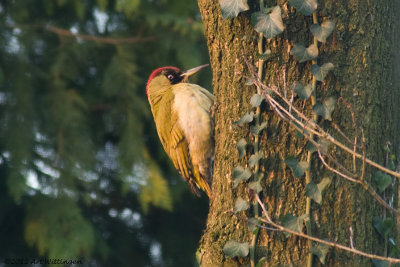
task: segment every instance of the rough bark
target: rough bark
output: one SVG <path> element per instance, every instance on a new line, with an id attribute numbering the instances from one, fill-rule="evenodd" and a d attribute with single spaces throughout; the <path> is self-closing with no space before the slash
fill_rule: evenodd
<path id="1" fill-rule="evenodd" d="M 395 20 L 395 12 L 399 7 L 398 1 L 386 0 L 376 1 L 340 0 L 334 1 L 319 1 L 318 16 L 320 22 L 328 18 L 336 22 L 336 29 L 325 44 L 320 45 L 319 65 L 331 61 L 336 69 L 317 88 L 317 96 L 320 100 L 327 96 L 342 97 L 352 104 L 358 127 L 364 131 L 368 157 L 384 165 L 385 153 L 383 149 L 386 142 L 390 141 L 395 151 L 399 142 L 400 118 L 400 91 L 398 70 L 399 60 L 398 52 L 399 44 L 398 31 L 400 23 Z M 245 223 L 226 212 L 233 208 L 235 199 L 240 196 L 249 199 L 243 184 L 234 190 L 232 186 L 232 169 L 239 164 L 244 165 L 247 159 L 239 160 L 236 148 L 237 141 L 244 136 L 251 140 L 247 127 L 239 128 L 232 124 L 250 109 L 249 100 L 256 88 L 245 85 L 245 79 L 241 74 L 248 73 L 242 58 L 242 51 L 249 57 L 255 57 L 257 49 L 257 35 L 250 23 L 250 14 L 258 9 L 257 2 L 249 1 L 250 11 L 242 13 L 235 19 L 222 20 L 218 1 L 198 0 L 205 28 L 213 74 L 213 89 L 216 103 L 215 116 L 215 155 L 213 185 L 214 198 L 211 202 L 206 229 L 200 245 L 202 266 L 241 266 L 249 263 L 249 259 L 227 258 L 222 251 L 226 242 L 233 239 L 242 242 L 250 242 L 252 236 Z M 323 205 L 312 204 L 312 221 L 313 235 L 349 245 L 349 227 L 354 230 L 354 244 L 357 249 L 382 255 L 384 246 L 372 225 L 373 216 L 382 215 L 382 209 L 372 197 L 360 186 L 351 183 L 326 171 L 314 156 L 312 167 L 312 180 L 317 183 L 325 176 L 332 177 L 332 183 L 324 194 Z M 296 215 L 304 215 L 306 198 L 304 178 L 294 178 L 291 171 L 282 161 L 290 154 L 306 160 L 305 141 L 296 137 L 295 132 L 264 106 L 263 119 L 269 123 L 262 135 L 261 145 L 265 159 L 261 167 L 266 176 L 261 195 L 274 220 L 288 213 Z M 265 83 L 283 86 L 282 66 L 286 71 L 288 85 L 297 79 L 307 83 L 311 80 L 310 63 L 299 64 L 289 53 L 294 43 L 312 44 L 312 37 L 308 29 L 313 20 L 300 14 L 283 1 L 277 1 L 282 8 L 286 28 L 283 34 L 265 44 L 265 48 L 270 48 L 275 56 L 265 64 Z M 293 266 L 305 266 L 308 250 L 307 241 L 292 236 L 286 239 L 281 233 L 261 231 L 258 239 L 256 257 L 268 256 L 266 266 L 288 265 Z M 331 248 L 325 266 L 371 266 L 371 260 L 337 250 Z M 349 136 L 353 136 L 352 120 L 348 108 L 338 105 L 332 118 Z M 337 158 L 344 160 L 351 166 L 352 160 L 338 151 Z M 370 181 L 374 170 L 368 169 L 366 179 Z M 397 181 L 392 192 L 397 200 Z M 329 122 L 322 122 L 327 129 L 332 129 Z M 319 265 L 318 259 L 314 259 L 315 266 Z M 311 107 L 307 107 L 306 112 L 310 113 Z"/>

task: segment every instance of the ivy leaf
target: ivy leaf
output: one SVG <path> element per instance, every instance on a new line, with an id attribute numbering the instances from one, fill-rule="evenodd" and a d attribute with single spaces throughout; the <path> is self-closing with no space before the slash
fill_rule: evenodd
<path id="1" fill-rule="evenodd" d="M 320 190 L 319 190 L 317 185 L 314 183 L 311 182 L 307 184 L 305 188 L 306 192 L 306 196 L 310 197 L 312 199 L 319 204 L 321 204 L 322 199 L 322 195 Z"/>
<path id="2" fill-rule="evenodd" d="M 243 138 L 239 140 L 237 144 L 237 149 L 239 154 L 239 158 L 243 158 L 245 156 L 246 152 L 246 150 L 247 142 L 245 138 Z"/>
<path id="3" fill-rule="evenodd" d="M 312 74 L 316 77 L 316 80 L 321 81 L 323 81 L 325 78 L 328 72 L 334 68 L 334 66 L 333 64 L 329 62 L 322 65 L 321 67 L 316 64 L 314 64 L 311 66 L 311 70 Z"/>
<path id="4" fill-rule="evenodd" d="M 268 257 L 262 257 L 262 259 L 261 257 L 255 267 L 263 267 L 265 262 L 266 262 L 267 258 Z"/>
<path id="5" fill-rule="evenodd" d="M 311 95 L 313 91 L 312 86 L 311 84 L 308 84 L 305 86 L 301 83 L 297 81 L 292 85 L 292 90 L 303 100 L 307 100 Z"/>
<path id="6" fill-rule="evenodd" d="M 306 185 L 306 196 L 307 196 L 314 200 L 316 203 L 321 204 L 322 200 L 322 193 L 325 188 L 330 184 L 331 180 L 331 179 L 326 177 L 322 179 L 322 181 L 318 184 L 310 183 Z"/>
<path id="7" fill-rule="evenodd" d="M 320 183 L 319 181 L 318 187 L 319 191 L 323 192 L 325 188 L 329 185 L 330 185 L 331 181 L 332 180 L 328 177 L 324 177 Z"/>
<path id="8" fill-rule="evenodd" d="M 234 209 L 234 213 L 238 213 L 238 212 L 247 210 L 249 207 L 250 206 L 248 202 L 243 199 L 243 198 L 240 197 L 236 199 Z"/>
<path id="9" fill-rule="evenodd" d="M 256 218 L 252 217 L 253 218 L 249 218 L 247 222 L 247 225 L 250 231 L 253 232 L 258 228 L 258 220 Z"/>
<path id="10" fill-rule="evenodd" d="M 242 126 L 242 125 L 252 122 L 254 118 L 254 112 L 252 111 L 249 113 L 248 111 L 242 118 L 241 117 L 238 121 L 234 122 L 234 125 Z"/>
<path id="11" fill-rule="evenodd" d="M 263 123 L 251 126 L 250 129 L 250 130 L 253 134 L 258 135 L 262 132 L 261 131 L 267 127 L 267 122 L 263 122 Z"/>
<path id="12" fill-rule="evenodd" d="M 328 153 L 328 149 L 331 143 L 329 140 L 322 138 L 323 139 L 319 139 L 317 143 L 319 144 L 322 151 L 326 153 L 327 151 Z"/>
<path id="13" fill-rule="evenodd" d="M 259 94 L 255 94 L 251 97 L 250 101 L 250 105 L 251 104 L 253 108 L 259 107 L 264 99 L 265 99 L 264 96 L 263 96 Z"/>
<path id="14" fill-rule="evenodd" d="M 309 141 L 308 143 L 307 141 L 306 150 L 307 150 L 313 153 L 317 151 L 316 146 L 315 148 L 314 144 Z"/>
<path id="15" fill-rule="evenodd" d="M 373 218 L 373 225 L 382 238 L 386 238 L 388 234 L 389 234 L 391 230 L 395 225 L 394 220 L 391 218 L 387 218 L 383 220 L 381 217 L 377 216 Z"/>
<path id="16" fill-rule="evenodd" d="M 225 245 L 223 249 L 223 251 L 227 257 L 237 257 L 235 256 L 242 257 L 246 257 L 249 253 L 249 246 L 248 242 L 243 243 L 239 243 L 239 242 L 233 240 L 229 240 Z"/>
<path id="17" fill-rule="evenodd" d="M 248 161 L 248 164 L 252 167 L 254 167 L 259 161 L 262 157 L 262 153 L 256 153 L 252 155 L 251 156 Z"/>
<path id="18" fill-rule="evenodd" d="M 289 166 L 292 170 L 295 176 L 299 178 L 303 176 L 306 169 L 307 171 L 308 167 L 308 163 L 305 161 L 301 161 L 299 162 L 294 156 L 290 156 L 286 158 L 284 162 L 285 162 L 287 166 Z"/>
<path id="19" fill-rule="evenodd" d="M 255 191 L 255 192 L 260 193 L 262 191 L 262 187 L 260 181 L 253 181 L 255 182 L 251 182 L 248 184 L 248 188 Z"/>
<path id="20" fill-rule="evenodd" d="M 313 246 L 310 249 L 310 251 L 311 253 L 317 256 L 322 264 L 326 264 L 325 263 L 326 256 L 329 250 L 329 246 L 325 244 L 319 243 L 317 244 L 319 245 Z"/>
<path id="21" fill-rule="evenodd" d="M 299 217 L 294 216 L 290 214 L 288 214 L 281 218 L 281 222 L 282 226 L 289 229 L 293 231 L 300 232 L 302 231 L 303 227 L 304 220 L 307 218 L 307 215 L 305 214 Z M 287 237 L 290 236 L 290 233 L 285 232 L 285 236 Z"/>
<path id="22" fill-rule="evenodd" d="M 279 6 L 274 6 L 276 7 L 269 8 L 264 12 L 259 11 L 252 14 L 251 18 L 251 22 L 254 27 L 255 31 L 260 32 L 258 33 L 263 33 L 265 38 L 270 39 L 274 38 L 275 36 L 279 34 L 284 31 L 284 27 L 281 14 L 281 10 Z"/>
<path id="23" fill-rule="evenodd" d="M 377 171 L 374 176 L 373 178 L 378 187 L 379 193 L 382 193 L 388 186 L 392 184 L 392 178 L 387 174 L 380 171 Z"/>
<path id="24" fill-rule="evenodd" d="M 318 57 L 318 47 L 314 44 L 310 45 L 307 49 L 306 47 L 300 44 L 295 44 L 295 46 L 291 49 L 290 54 L 291 55 L 295 56 L 298 59 L 300 63 L 310 60 L 312 60 Z"/>
<path id="25" fill-rule="evenodd" d="M 316 142 L 319 144 L 321 151 L 326 153 L 327 152 L 330 145 L 331 144 L 329 140 L 325 139 L 320 139 Z M 310 142 L 308 142 L 306 146 L 306 149 L 312 153 L 317 151 L 317 148 Z"/>
<path id="26" fill-rule="evenodd" d="M 247 80 L 246 78 L 245 85 L 250 86 L 254 84 L 256 80 L 253 78 L 248 78 Z"/>
<path id="27" fill-rule="evenodd" d="M 335 27 L 335 23 L 329 20 L 325 21 L 320 25 L 318 24 L 314 24 L 310 26 L 310 30 L 311 32 L 318 41 L 323 43 L 327 41 L 326 40 L 331 34 Z"/>
<path id="28" fill-rule="evenodd" d="M 305 128 L 295 121 L 292 122 L 296 125 L 297 125 L 297 127 L 301 129 L 300 131 L 296 129 L 296 137 L 299 138 L 303 138 L 305 133 L 305 135 L 309 135 L 309 133 Z M 294 114 L 292 115 L 297 119 L 295 120 L 302 121 L 303 123 L 307 123 L 307 122 L 303 120 L 298 116 Z M 309 120 L 307 121 L 309 122 L 313 122 L 315 121 L 311 119 Z"/>
<path id="29" fill-rule="evenodd" d="M 234 184 L 234 188 L 236 188 L 241 181 L 245 181 L 249 179 L 251 176 L 251 172 L 247 169 L 246 169 L 241 166 L 238 166 L 234 168 L 233 173 Z"/>
<path id="30" fill-rule="evenodd" d="M 315 0 L 289 0 L 289 3 L 293 6 L 303 14 L 307 16 L 312 14 L 317 8 L 317 1 Z"/>
<path id="31" fill-rule="evenodd" d="M 335 107 L 336 103 L 336 98 L 334 97 L 329 97 L 323 101 L 323 103 L 318 102 L 313 106 L 313 110 L 315 114 L 320 116 L 327 120 L 331 121 L 332 119 L 331 115 Z"/>
<path id="32" fill-rule="evenodd" d="M 223 19 L 229 19 L 237 17 L 238 14 L 243 11 L 249 10 L 249 7 L 247 3 L 247 0 L 219 0 L 220 5 Z"/>

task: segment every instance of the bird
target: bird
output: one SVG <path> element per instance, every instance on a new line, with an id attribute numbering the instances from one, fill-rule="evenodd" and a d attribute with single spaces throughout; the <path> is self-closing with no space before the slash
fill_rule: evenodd
<path id="1" fill-rule="evenodd" d="M 211 186 L 212 178 L 212 163 L 214 155 L 214 129 L 211 111 L 214 101 L 214 96 L 207 90 L 199 85 L 187 82 L 190 76 L 209 65 L 205 64 L 185 71 L 173 66 L 167 66 L 155 69 L 149 76 L 146 86 L 146 92 L 153 116 L 159 138 L 165 151 L 182 177 L 189 185 L 192 192 L 200 197 L 203 190 L 211 200 L 212 194 Z"/>

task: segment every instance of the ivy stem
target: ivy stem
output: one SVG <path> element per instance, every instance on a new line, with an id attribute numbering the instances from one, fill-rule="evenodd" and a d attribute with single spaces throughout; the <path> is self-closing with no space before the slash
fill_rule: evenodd
<path id="1" fill-rule="evenodd" d="M 256 264 L 255 259 L 255 249 L 257 244 L 257 240 L 259 232 L 259 228 L 253 232 L 253 237 L 252 239 L 250 253 L 250 261 L 251 267 L 255 267 Z M 260 57 L 258 63 L 258 77 L 261 82 L 263 78 L 263 73 L 264 59 Z M 259 33 L 258 44 L 258 51 L 259 55 L 263 54 L 263 33 Z M 257 154 L 259 153 L 259 134 L 254 134 L 254 153 Z M 261 109 L 259 105 L 256 109 L 255 120 L 255 125 L 260 125 L 261 117 Z M 259 159 L 254 166 L 254 180 L 258 182 L 259 176 Z M 259 209 L 258 204 L 256 200 L 254 200 L 253 207 L 254 216 L 256 217 L 259 216 Z M 265 9 L 264 0 L 260 0 L 260 10 L 262 13 Z M 257 87 L 257 94 L 261 94 L 261 88 Z"/>
<path id="2" fill-rule="evenodd" d="M 307 235 L 312 236 L 311 215 L 311 198 L 307 196 L 306 201 L 306 214 L 309 219 L 306 222 Z M 306 184 L 312 183 L 311 170 L 312 152 L 308 150 L 307 156 L 307 160 L 308 168 L 305 173 L 305 180 Z M 315 76 L 313 76 L 312 81 L 312 88 L 311 101 L 313 107 L 316 103 L 316 86 L 317 82 Z M 313 254 L 310 252 L 308 252 L 307 267 L 312 267 L 313 263 Z M 312 13 L 313 21 L 313 25 L 318 23 L 317 15 L 316 11 Z M 318 49 L 318 41 L 315 36 L 313 39 L 313 43 Z M 315 122 L 317 122 L 318 116 L 314 113 L 312 117 Z M 312 242 L 310 239 L 307 242 L 310 250 L 312 246 Z M 314 139 L 314 133 L 310 133 L 310 139 Z M 317 60 L 312 60 L 312 64 L 317 64 Z"/>
<path id="3" fill-rule="evenodd" d="M 250 253 L 250 259 L 251 267 L 255 267 L 256 264 L 255 259 L 255 247 L 256 247 L 259 230 L 258 228 L 253 235 Z M 261 81 L 263 77 L 263 70 L 264 60 L 260 58 L 258 61 L 258 77 Z M 254 134 L 254 142 L 253 149 L 255 154 L 261 153 L 259 151 L 259 134 Z M 255 118 L 255 124 L 260 126 L 261 116 L 261 109 L 259 105 L 256 109 Z M 258 53 L 261 55 L 263 52 L 263 34 L 260 32 L 258 42 Z M 254 166 L 254 180 L 258 182 L 259 172 L 259 159 Z M 259 216 L 259 209 L 258 204 L 256 200 L 254 200 L 253 207 L 254 214 L 256 217 Z M 263 0 L 260 0 L 260 9 L 263 9 Z M 261 95 L 261 88 L 257 87 L 257 93 Z"/>

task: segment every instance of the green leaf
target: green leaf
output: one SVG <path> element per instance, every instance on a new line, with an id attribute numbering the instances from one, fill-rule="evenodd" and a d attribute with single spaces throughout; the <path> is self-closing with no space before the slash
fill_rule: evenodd
<path id="1" fill-rule="evenodd" d="M 260 193 L 262 191 L 262 187 L 260 182 L 259 180 L 257 181 L 251 182 L 248 184 L 248 188 L 255 191 L 255 192 Z"/>
<path id="2" fill-rule="evenodd" d="M 29 246 L 36 246 L 40 255 L 47 255 L 54 258 L 77 257 L 83 252 L 90 254 L 95 246 L 96 236 L 92 223 L 84 217 L 82 211 L 74 199 L 66 197 L 54 198 L 45 195 L 37 194 L 31 198 L 28 204 L 24 222 L 25 228 L 25 240 Z"/>
<path id="3" fill-rule="evenodd" d="M 326 40 L 331 34 L 335 27 L 335 23 L 329 20 L 326 21 L 324 21 L 320 26 L 319 24 L 315 24 L 311 25 L 310 30 L 311 32 L 318 41 L 323 43 L 327 41 Z"/>
<path id="4" fill-rule="evenodd" d="M 249 179 L 251 176 L 251 172 L 247 169 L 246 169 L 241 166 L 238 166 L 234 168 L 233 172 L 233 176 L 234 182 L 233 180 L 234 186 L 235 189 L 241 181 L 245 181 Z"/>
<path id="5" fill-rule="evenodd" d="M 299 138 L 303 138 L 304 136 L 304 134 L 309 135 L 309 133 L 305 128 L 295 121 L 293 121 L 294 124 L 301 129 L 300 131 L 296 129 L 296 137 Z M 294 114 L 293 116 L 297 119 L 295 120 L 302 121 L 304 124 L 305 122 L 301 119 L 300 118 L 300 117 Z M 312 120 L 312 119 L 308 121 L 310 122 L 315 122 Z"/>
<path id="6" fill-rule="evenodd" d="M 132 14 L 137 12 L 140 8 L 141 0 L 117 0 L 116 3 L 116 10 L 119 11 L 123 12 L 128 16 L 132 15 Z"/>
<path id="7" fill-rule="evenodd" d="M 316 59 L 318 56 L 318 48 L 317 46 L 313 44 L 306 48 L 303 45 L 299 44 L 295 44 L 295 46 L 291 49 L 290 54 L 294 56 L 298 59 L 300 63 L 310 60 Z"/>
<path id="8" fill-rule="evenodd" d="M 96 0 L 96 2 L 99 8 L 99 10 L 104 11 L 106 11 L 107 6 L 108 2 L 107 0 Z"/>
<path id="9" fill-rule="evenodd" d="M 248 242 L 240 243 L 236 241 L 232 240 L 229 240 L 225 245 L 223 249 L 223 251 L 227 257 L 246 257 L 249 253 L 249 246 Z"/>
<path id="10" fill-rule="evenodd" d="M 320 147 L 321 151 L 326 153 L 327 152 L 330 145 L 331 144 L 329 140 L 325 139 L 319 139 L 317 142 L 317 143 Z M 317 151 L 317 148 L 310 142 L 308 142 L 306 146 L 306 149 L 312 153 Z"/>
<path id="11" fill-rule="evenodd" d="M 284 31 L 284 27 L 281 14 L 281 10 L 279 6 L 274 6 L 276 7 L 269 8 L 264 12 L 259 11 L 252 14 L 251 18 L 251 22 L 254 27 L 255 31 L 260 32 L 258 33 L 263 33 L 265 38 L 270 39 L 274 38 L 275 36 L 279 34 Z"/>
<path id="12" fill-rule="evenodd" d="M 258 164 L 259 161 L 262 157 L 262 153 L 258 153 L 251 155 L 251 156 L 248 161 L 249 166 L 253 167 L 257 164 Z"/>
<path id="13" fill-rule="evenodd" d="M 313 246 L 310 248 L 310 252 L 318 257 L 321 263 L 324 264 L 325 264 L 325 262 L 326 256 L 329 250 L 329 246 L 325 244 L 319 243 L 315 246 Z"/>
<path id="14" fill-rule="evenodd" d="M 251 97 L 250 101 L 250 105 L 251 104 L 253 108 L 255 108 L 261 105 L 261 103 L 265 100 L 264 96 L 263 96 L 259 94 L 255 94 Z"/>
<path id="15" fill-rule="evenodd" d="M 330 121 L 332 120 L 332 119 L 331 115 L 335 107 L 336 103 L 336 98 L 334 97 L 329 97 L 323 101 L 323 103 L 318 102 L 313 106 L 313 110 L 315 114 L 321 116 L 321 117 Z"/>
<path id="16" fill-rule="evenodd" d="M 229 19 L 237 17 L 238 14 L 243 11 L 249 10 L 249 7 L 247 3 L 247 0 L 219 0 L 219 3 L 221 7 L 221 10 L 223 19 Z"/>
<path id="17" fill-rule="evenodd" d="M 253 232 L 259 227 L 257 226 L 259 222 L 258 221 L 256 218 L 252 217 L 253 218 L 249 218 L 247 222 L 247 225 L 250 231 Z"/>
<path id="18" fill-rule="evenodd" d="M 380 171 L 377 171 L 374 176 L 373 179 L 378 187 L 379 193 L 382 193 L 388 186 L 392 184 L 392 178 L 387 174 Z"/>
<path id="19" fill-rule="evenodd" d="M 314 144 L 309 141 L 308 141 L 306 146 L 306 150 L 311 151 L 309 152 L 313 153 L 317 151 L 317 149 L 314 145 Z"/>
<path id="20" fill-rule="evenodd" d="M 153 164 L 148 166 L 148 178 L 144 184 L 140 186 L 139 202 L 144 212 L 147 213 L 150 207 L 152 206 L 164 209 L 170 211 L 173 209 L 172 195 L 168 183 L 165 179 L 157 165 Z"/>
<path id="21" fill-rule="evenodd" d="M 240 197 L 236 199 L 234 209 L 234 213 L 238 213 L 238 212 L 247 210 L 250 206 L 249 203 Z"/>
<path id="22" fill-rule="evenodd" d="M 239 140 L 237 144 L 237 149 L 239 154 L 239 158 L 243 158 L 246 154 L 246 150 L 247 142 L 245 138 L 243 138 Z"/>
<path id="23" fill-rule="evenodd" d="M 257 265 L 256 263 L 256 267 L 263 267 L 265 262 L 266 262 L 267 258 L 268 257 L 263 257 L 259 259 Z"/>
<path id="24" fill-rule="evenodd" d="M 326 153 L 327 152 L 328 152 L 329 147 L 331 143 L 329 140 L 325 139 L 319 139 L 317 143 L 319 144 L 322 151 Z"/>
<path id="25" fill-rule="evenodd" d="M 373 218 L 373 225 L 382 238 L 386 238 L 387 236 L 395 225 L 394 220 L 391 218 L 386 218 L 384 221 L 381 217 L 377 216 Z"/>
<path id="26" fill-rule="evenodd" d="M 254 113 L 252 110 L 250 113 L 248 112 L 241 118 L 237 121 L 233 123 L 235 124 L 233 125 L 237 125 L 241 126 L 247 123 L 249 123 L 253 121 L 254 117 Z"/>
<path id="27" fill-rule="evenodd" d="M 305 171 L 308 169 L 308 163 L 304 161 L 300 161 L 300 163 L 294 156 L 290 156 L 286 158 L 284 162 L 285 162 L 287 166 L 289 166 L 292 170 L 295 176 L 298 177 L 298 178 L 303 176 Z"/>
<path id="28" fill-rule="evenodd" d="M 388 169 L 393 170 L 391 171 L 395 171 L 396 168 L 395 163 L 393 159 L 390 159 L 388 163 Z M 392 156 L 394 156 L 393 154 Z M 394 158 L 395 160 L 395 157 Z"/>
<path id="29" fill-rule="evenodd" d="M 331 180 L 331 179 L 326 177 L 322 179 L 322 180 L 318 185 L 313 183 L 312 182 L 306 185 L 306 196 L 307 196 L 314 200 L 316 203 L 321 204 L 322 200 L 322 193 L 325 188 L 330 184 Z"/>
<path id="30" fill-rule="evenodd" d="M 312 199 L 319 204 L 321 204 L 322 199 L 322 195 L 318 187 L 315 183 L 310 182 L 310 183 L 307 184 L 305 188 L 306 192 L 306 196 L 307 196 Z"/>
<path id="31" fill-rule="evenodd" d="M 373 259 L 372 262 L 374 266 L 375 267 L 389 267 L 389 262 L 376 259 Z"/>
<path id="32" fill-rule="evenodd" d="M 293 6 L 299 11 L 303 14 L 309 16 L 307 15 L 311 15 L 317 8 L 317 1 L 315 0 L 289 0 L 289 3 Z"/>
<path id="33" fill-rule="evenodd" d="M 282 226 L 289 229 L 293 231 L 300 232 L 302 231 L 304 225 L 303 225 L 305 218 L 306 220 L 307 215 L 305 214 L 299 217 L 294 216 L 290 214 L 288 214 L 281 218 L 281 222 Z M 285 232 L 285 236 L 287 237 L 290 236 L 290 233 Z"/>
<path id="34" fill-rule="evenodd" d="M 318 188 L 322 193 L 324 189 L 331 183 L 331 179 L 328 177 L 324 177 L 320 183 L 318 184 Z"/>
<path id="35" fill-rule="evenodd" d="M 315 76 L 318 81 L 323 81 L 325 78 L 328 72 L 334 68 L 334 66 L 333 64 L 329 62 L 322 65 L 321 67 L 316 64 L 312 65 L 311 67 L 311 71 L 314 76 Z"/>
<path id="36" fill-rule="evenodd" d="M 246 78 L 245 85 L 250 86 L 254 84 L 256 80 L 253 78 L 248 78 L 247 80 Z"/>
<path id="37" fill-rule="evenodd" d="M 306 86 L 303 86 L 303 84 L 297 81 L 292 85 L 292 90 L 303 100 L 307 100 L 311 95 L 313 91 L 312 86 L 311 84 L 307 84 Z"/>
<path id="38" fill-rule="evenodd" d="M 399 248 L 396 244 L 393 238 L 389 237 L 391 238 L 388 238 L 389 244 L 390 244 L 389 248 L 389 252 L 388 256 L 391 257 L 397 257 L 399 254 Z"/>
<path id="39" fill-rule="evenodd" d="M 267 127 L 267 122 L 264 122 L 258 125 L 252 125 L 250 128 L 250 130 L 253 134 L 258 135 L 262 132 L 261 131 Z"/>

